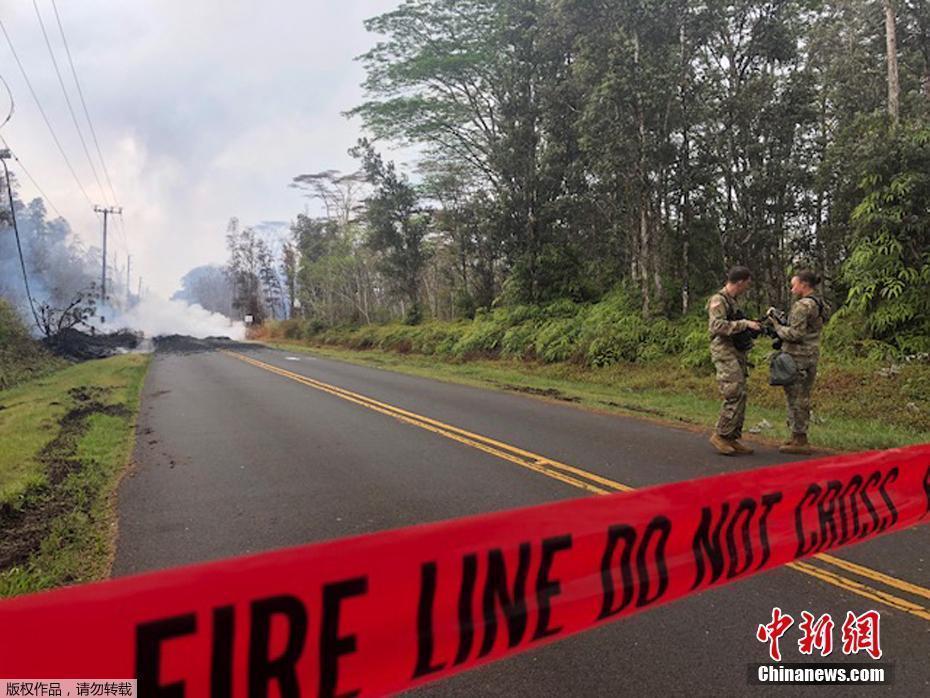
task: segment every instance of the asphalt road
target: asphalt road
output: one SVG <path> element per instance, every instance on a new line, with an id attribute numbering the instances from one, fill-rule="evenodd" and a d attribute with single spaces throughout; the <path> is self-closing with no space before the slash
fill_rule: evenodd
<path id="1" fill-rule="evenodd" d="M 113 576 L 122 575 L 420 523 L 589 495 L 577 487 L 218 352 L 161 355 L 155 357 L 144 388 L 134 466 L 119 492 L 119 536 Z M 892 687 L 842 687 L 843 695 L 930 695 L 930 591 L 930 526 L 922 526 L 842 550 L 838 556 L 893 577 L 890 584 L 835 568 L 829 571 L 899 598 L 923 611 L 906 612 L 789 568 L 780 568 L 419 689 L 416 694 L 426 696 L 794 695 L 824 690 L 747 686 L 747 663 L 767 661 L 766 647 L 755 639 L 756 625 L 769 621 L 775 604 L 798 618 L 802 610 L 831 614 L 839 627 L 847 611 L 880 610 L 883 661 L 894 664 L 895 680 Z M 448 384 L 310 356 L 255 347 L 246 353 L 263 362 L 561 461 L 636 488 L 785 461 L 773 448 L 763 447 L 750 458 L 729 459 L 716 456 L 702 434 L 519 395 Z M 781 645 L 785 661 L 810 661 L 787 636 Z M 915 592 L 903 591 L 895 578 L 920 585 Z M 830 660 L 844 661 L 837 649 Z"/>

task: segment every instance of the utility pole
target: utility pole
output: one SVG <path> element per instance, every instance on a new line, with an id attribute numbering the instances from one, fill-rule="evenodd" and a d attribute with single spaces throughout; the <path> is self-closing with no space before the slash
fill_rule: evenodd
<path id="1" fill-rule="evenodd" d="M 142 282 L 143 280 L 140 274 L 138 285 L 138 292 L 137 297 L 139 302 L 141 302 L 142 298 Z"/>
<path id="2" fill-rule="evenodd" d="M 102 267 L 101 300 L 101 306 L 105 305 L 106 301 L 107 256 L 107 226 L 108 216 L 112 214 L 122 214 L 122 207 L 105 207 L 95 206 L 93 211 L 103 214 L 103 251 L 102 256 L 103 262 Z M 102 316 L 100 320 L 105 320 Z"/>
<path id="3" fill-rule="evenodd" d="M 128 310 L 131 300 L 131 281 L 130 277 L 131 263 L 131 254 L 127 254 L 126 291 L 126 306 Z"/>

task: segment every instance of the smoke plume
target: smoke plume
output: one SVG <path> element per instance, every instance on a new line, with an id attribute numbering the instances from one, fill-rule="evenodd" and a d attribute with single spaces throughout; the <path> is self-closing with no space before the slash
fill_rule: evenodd
<path id="1" fill-rule="evenodd" d="M 221 314 L 208 311 L 196 304 L 190 304 L 177 300 L 169 300 L 150 294 L 128 310 L 123 312 L 108 310 L 101 312 L 106 321 L 101 329 L 106 332 L 128 329 L 143 333 L 147 337 L 177 334 L 198 338 L 217 337 L 228 337 L 234 340 L 241 340 L 245 338 L 245 325 Z"/>

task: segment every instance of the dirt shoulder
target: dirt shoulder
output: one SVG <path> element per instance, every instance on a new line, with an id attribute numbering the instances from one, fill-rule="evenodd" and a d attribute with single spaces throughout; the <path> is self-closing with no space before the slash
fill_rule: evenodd
<path id="1" fill-rule="evenodd" d="M 0 393 L 0 441 L 5 445 L 0 456 L 0 598 L 105 577 L 112 554 L 112 535 L 115 525 L 113 493 L 129 462 L 142 383 L 150 359 L 147 355 L 133 354 L 75 365 Z"/>

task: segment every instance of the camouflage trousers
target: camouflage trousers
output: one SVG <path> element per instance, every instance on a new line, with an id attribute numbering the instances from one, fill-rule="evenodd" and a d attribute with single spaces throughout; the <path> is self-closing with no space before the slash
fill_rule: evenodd
<path id="1" fill-rule="evenodd" d="M 723 402 L 716 426 L 716 433 L 723 438 L 732 439 L 741 439 L 748 396 L 747 387 L 748 365 L 745 357 L 731 354 L 716 354 L 712 355 L 716 371 L 718 386 Z"/>
<path id="2" fill-rule="evenodd" d="M 787 404 L 787 422 L 791 434 L 806 435 L 808 431 L 811 411 L 811 395 L 817 371 L 817 357 L 802 357 L 794 356 L 798 369 L 800 378 L 791 385 L 784 386 Z"/>

